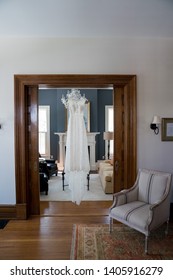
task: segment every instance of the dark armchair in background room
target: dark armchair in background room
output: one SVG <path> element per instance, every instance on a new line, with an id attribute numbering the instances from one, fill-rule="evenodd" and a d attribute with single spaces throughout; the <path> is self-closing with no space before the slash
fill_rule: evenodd
<path id="1" fill-rule="evenodd" d="M 48 190 L 49 186 L 48 181 L 52 175 L 56 175 L 57 177 L 58 170 L 57 165 L 54 159 L 46 159 L 42 158 L 41 154 L 39 152 L 39 166 L 40 184 L 40 192 L 45 192 L 46 196 L 48 194 Z"/>
<path id="2" fill-rule="evenodd" d="M 52 175 L 56 175 L 57 177 L 58 172 L 58 168 L 56 163 L 54 159 L 46 159 L 42 158 L 42 156 L 40 154 L 39 152 L 39 167 L 42 168 L 43 171 L 47 176 L 49 180 Z"/>
<path id="3" fill-rule="evenodd" d="M 49 179 L 50 177 L 50 176 L 55 175 L 57 176 L 58 172 L 57 164 L 56 163 L 54 159 L 45 159 L 46 165 L 47 163 L 47 167 L 49 174 Z"/>
<path id="4" fill-rule="evenodd" d="M 48 195 L 48 187 L 49 189 L 48 182 L 49 173 L 46 162 L 42 161 L 44 160 L 39 160 L 39 171 L 40 187 L 40 192 L 45 192 L 46 195 Z"/>
<path id="5" fill-rule="evenodd" d="M 48 178 L 46 174 L 41 172 L 39 172 L 40 180 L 40 192 L 45 192 L 46 195 L 48 195 L 48 187 L 49 189 L 48 182 Z"/>

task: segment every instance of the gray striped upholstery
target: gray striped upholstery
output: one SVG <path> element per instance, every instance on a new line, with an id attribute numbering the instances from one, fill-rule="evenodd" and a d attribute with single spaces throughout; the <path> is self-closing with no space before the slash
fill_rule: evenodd
<path id="1" fill-rule="evenodd" d="M 160 174 L 154 174 L 145 170 L 140 172 L 139 182 L 138 183 L 139 191 L 138 196 L 138 200 L 141 201 L 151 204 L 158 202 L 163 196 L 165 192 L 166 188 L 167 178 L 168 177 Z"/>

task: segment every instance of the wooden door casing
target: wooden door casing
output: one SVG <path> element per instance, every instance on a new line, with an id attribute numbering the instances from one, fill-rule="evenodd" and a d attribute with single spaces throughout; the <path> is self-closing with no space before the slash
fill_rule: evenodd
<path id="1" fill-rule="evenodd" d="M 136 99 L 130 94 L 129 89 L 130 85 L 126 85 L 123 87 L 115 87 L 114 90 L 114 150 L 114 191 L 116 192 L 122 190 L 122 189 L 131 187 L 133 184 L 135 179 L 134 170 L 136 170 L 136 157 L 134 161 L 134 158 L 136 155 L 136 141 L 133 139 L 136 139 L 136 133 L 134 128 L 136 124 L 136 113 L 132 107 L 136 109 Z"/>
<path id="2" fill-rule="evenodd" d="M 93 87 L 98 88 L 106 88 L 110 86 L 114 88 L 114 107 L 117 111 L 117 114 L 121 115 L 122 121 L 118 123 L 116 114 L 114 114 L 115 122 L 115 130 L 118 129 L 120 131 L 122 139 L 121 148 L 121 155 L 119 151 L 120 143 L 118 139 L 118 134 L 114 136 L 114 150 L 117 154 L 116 155 L 119 162 L 119 167 L 117 172 L 116 167 L 114 163 L 114 189 L 115 192 L 119 190 L 123 187 L 130 187 L 134 182 L 136 178 L 136 75 L 15 75 L 14 79 L 15 85 L 15 161 L 16 183 L 16 200 L 17 218 L 25 219 L 32 214 L 39 214 L 39 203 L 38 172 L 32 173 L 29 169 L 29 164 L 35 164 L 37 154 L 38 156 L 38 141 L 36 145 L 36 134 L 37 127 L 36 120 L 32 124 L 31 134 L 28 133 L 27 113 L 29 102 L 32 102 L 32 114 L 37 114 L 37 109 L 38 103 L 36 95 L 39 86 L 43 85 L 48 88 L 55 87 L 60 88 L 80 88 L 84 87 L 89 88 Z M 32 183 L 28 182 L 30 180 L 29 175 L 30 174 L 32 178 Z M 30 101 L 28 99 L 28 93 L 31 93 Z M 119 96 L 121 100 L 116 100 Z"/>
<path id="3" fill-rule="evenodd" d="M 39 171 L 38 140 L 38 86 L 29 86 L 28 89 L 28 96 L 27 100 L 28 110 L 28 160 L 29 164 L 28 169 L 28 199 L 30 202 L 28 206 L 28 211 L 29 215 L 36 214 L 40 214 L 40 209 L 39 204 L 38 202 L 40 198 L 39 181 Z"/>

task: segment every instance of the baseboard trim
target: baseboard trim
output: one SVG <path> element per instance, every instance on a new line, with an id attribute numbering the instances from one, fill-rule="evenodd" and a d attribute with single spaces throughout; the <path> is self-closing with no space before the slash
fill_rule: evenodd
<path id="1" fill-rule="evenodd" d="M 27 212 L 26 208 L 27 210 L 26 204 L 17 204 L 16 207 L 16 215 L 17 219 L 27 219 Z"/>
<path id="2" fill-rule="evenodd" d="M 0 218 L 3 219 L 16 219 L 16 205 L 0 205 Z"/>
<path id="3" fill-rule="evenodd" d="M 18 204 L 14 205 L 0 205 L 0 219 L 27 219 L 26 206 L 26 204 Z"/>

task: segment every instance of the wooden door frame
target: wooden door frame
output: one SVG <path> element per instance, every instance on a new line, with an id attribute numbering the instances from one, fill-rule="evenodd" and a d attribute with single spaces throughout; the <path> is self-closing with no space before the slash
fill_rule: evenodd
<path id="1" fill-rule="evenodd" d="M 48 75 L 14 75 L 14 91 L 15 113 L 15 165 L 16 187 L 16 200 L 17 218 L 26 219 L 30 213 L 28 213 L 28 206 L 30 202 L 27 195 L 28 189 L 28 176 L 29 172 L 28 155 L 27 108 L 27 93 L 29 87 L 42 86 L 49 88 L 105 88 L 112 87 L 126 95 L 128 104 L 127 108 L 128 112 L 125 122 L 125 144 L 126 142 L 125 153 L 126 166 L 128 169 L 128 173 L 126 183 L 126 187 L 127 187 L 134 183 L 136 176 L 136 163 L 137 159 L 136 148 L 136 75 L 132 75 L 96 74 L 92 75 L 70 74 L 53 74 Z"/>

